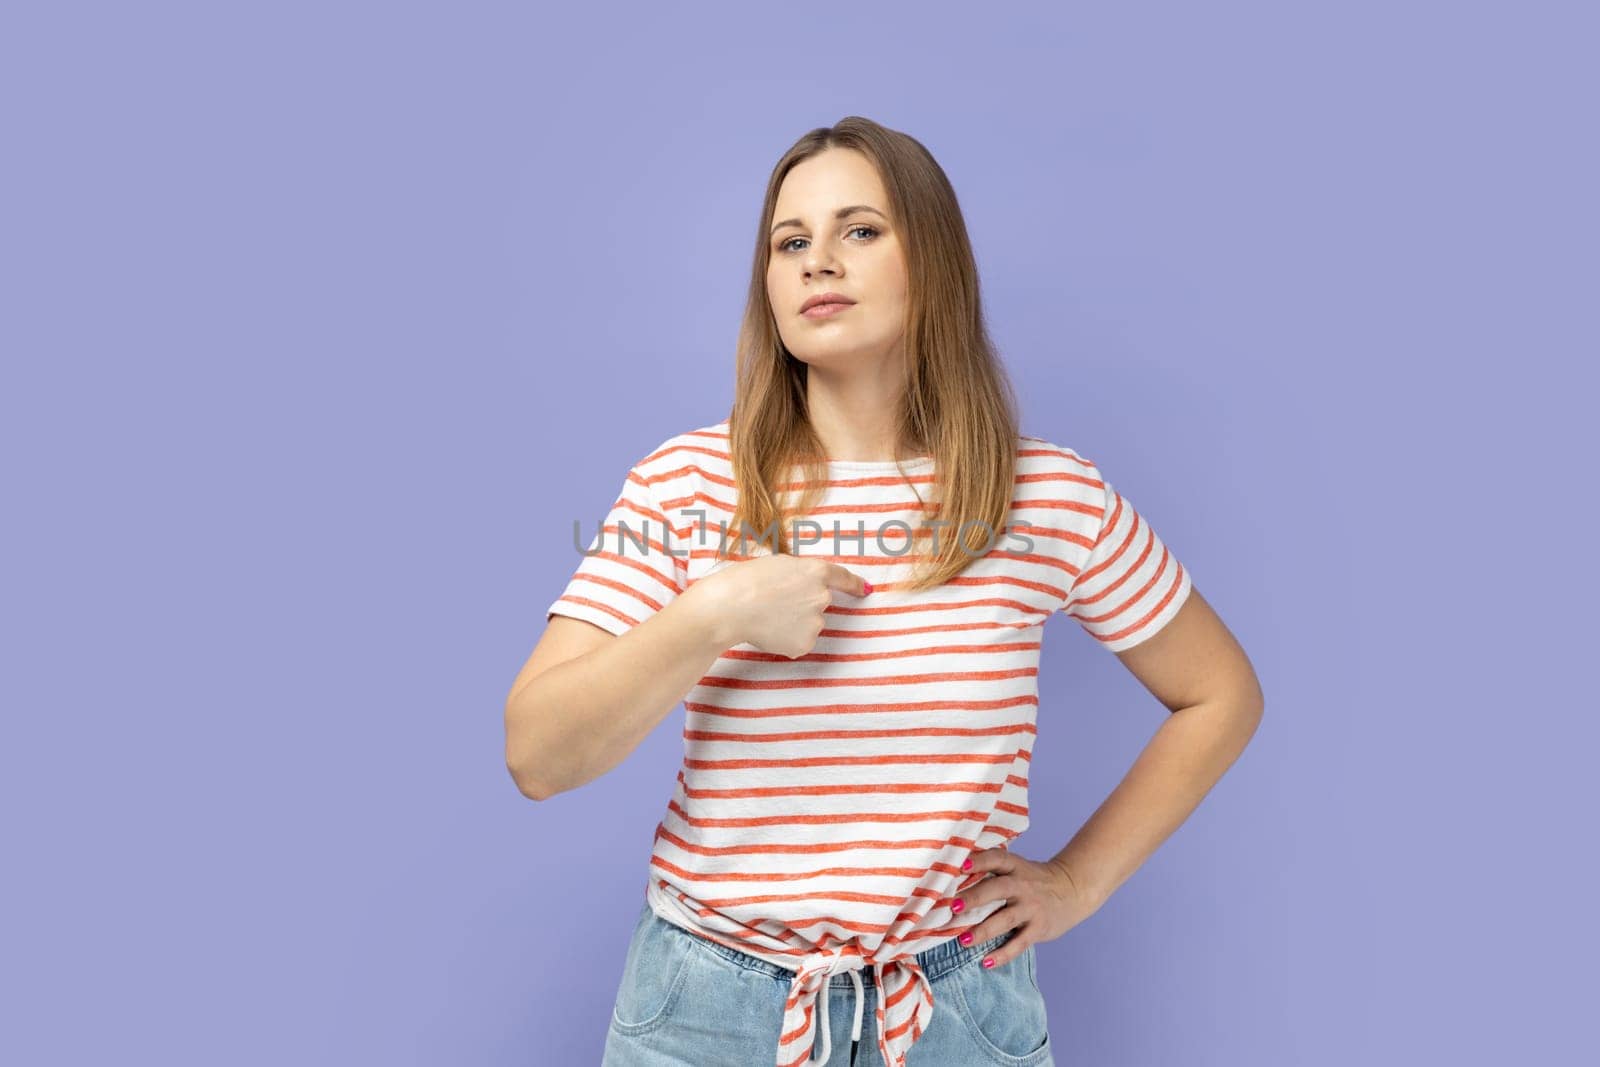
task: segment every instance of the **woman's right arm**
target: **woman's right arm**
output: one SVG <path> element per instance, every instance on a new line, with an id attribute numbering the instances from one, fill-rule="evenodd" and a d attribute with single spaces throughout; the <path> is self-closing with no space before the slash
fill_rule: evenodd
<path id="1" fill-rule="evenodd" d="M 690 691 L 729 647 L 746 642 L 765 652 L 798 659 L 815 647 L 834 589 L 859 598 L 870 591 L 870 585 L 845 567 L 817 558 L 774 555 L 738 562 L 700 580 L 648 617 L 616 636 L 588 622 L 558 615 L 551 617 L 543 635 L 516 679 L 505 706 L 507 767 L 523 794 L 539 801 L 582 785 L 618 765 Z"/>
<path id="2" fill-rule="evenodd" d="M 541 638 L 514 683 L 506 705 L 507 768 L 523 795 L 541 801 L 601 776 L 624 760 L 701 678 L 720 655 L 737 642 L 725 614 L 717 611 L 710 587 L 702 581 L 632 628 L 616 636 L 589 622 L 559 615 L 551 617 Z"/>

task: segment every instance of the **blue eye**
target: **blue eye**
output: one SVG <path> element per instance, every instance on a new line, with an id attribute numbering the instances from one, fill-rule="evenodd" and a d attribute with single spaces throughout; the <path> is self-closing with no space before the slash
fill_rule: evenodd
<path id="1" fill-rule="evenodd" d="M 864 230 L 873 236 L 876 236 L 878 232 L 875 227 L 865 224 L 857 224 L 845 232 L 849 233 L 853 233 L 859 230 Z M 778 247 L 778 251 L 782 252 L 786 252 L 790 250 L 789 246 L 795 241 L 805 240 L 803 238 L 795 237 L 782 242 Z"/>

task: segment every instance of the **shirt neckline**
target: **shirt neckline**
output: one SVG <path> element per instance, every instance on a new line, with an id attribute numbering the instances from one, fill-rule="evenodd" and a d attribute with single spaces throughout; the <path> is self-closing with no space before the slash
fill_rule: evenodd
<path id="1" fill-rule="evenodd" d="M 856 461 L 826 460 L 828 469 L 891 472 L 903 469 L 917 468 L 933 462 L 933 456 L 921 456 L 915 458 L 899 461 Z"/>

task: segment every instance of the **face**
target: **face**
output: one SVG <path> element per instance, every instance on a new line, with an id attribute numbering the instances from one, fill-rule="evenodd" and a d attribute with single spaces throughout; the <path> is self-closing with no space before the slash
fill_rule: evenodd
<path id="1" fill-rule="evenodd" d="M 874 166 L 864 154 L 850 149 L 831 148 L 798 164 L 784 178 L 775 204 L 766 287 L 780 337 L 789 351 L 813 368 L 846 374 L 875 367 L 901 355 L 908 286 L 903 250 L 889 213 L 887 195 Z M 849 302 L 803 314 L 802 307 L 808 299 L 832 293 Z"/>

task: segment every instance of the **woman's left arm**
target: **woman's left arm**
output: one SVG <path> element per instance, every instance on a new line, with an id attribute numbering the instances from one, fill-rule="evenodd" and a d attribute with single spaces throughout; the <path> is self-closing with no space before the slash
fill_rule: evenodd
<path id="1" fill-rule="evenodd" d="M 1054 939 L 1094 912 L 1189 815 L 1245 748 L 1263 717 L 1264 699 L 1258 678 L 1241 646 L 1195 587 L 1180 609 L 1156 635 L 1115 655 L 1170 712 L 1120 783 L 1059 853 L 1047 861 L 1031 861 L 1000 846 L 973 853 L 965 869 L 980 879 L 964 891 L 956 910 L 1004 897 L 1008 903 L 963 935 L 962 944 L 985 940 L 1019 926 L 1022 931 L 984 963 L 995 967 L 1019 956 L 1028 945 Z"/>
<path id="2" fill-rule="evenodd" d="M 1006 903 L 962 934 L 962 945 L 988 940 L 1013 928 L 1022 931 L 984 960 L 984 966 L 1003 966 L 1039 942 L 1052 941 L 1090 916 L 1178 828 L 1244 750 L 1262 719 L 1261 687 L 1248 656 L 1197 589 L 1190 589 L 1183 606 L 1155 635 L 1116 655 L 1170 713 L 1113 791 L 1057 855 L 1040 862 L 1012 853 L 1004 844 L 974 852 L 962 867 L 974 879 L 949 906 L 956 913 L 1001 899 Z"/>
<path id="3" fill-rule="evenodd" d="M 1170 713 L 1119 784 L 1061 851 L 1049 861 L 1098 907 L 1183 823 L 1246 747 L 1263 717 L 1264 699 L 1259 680 L 1242 647 L 1196 587 L 1176 614 L 1155 636 L 1115 655 Z"/>

